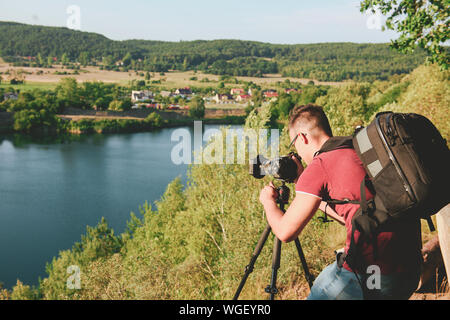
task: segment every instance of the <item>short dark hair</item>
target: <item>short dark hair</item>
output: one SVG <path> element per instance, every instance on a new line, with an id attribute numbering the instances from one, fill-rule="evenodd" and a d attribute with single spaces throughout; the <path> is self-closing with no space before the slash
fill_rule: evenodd
<path id="1" fill-rule="evenodd" d="M 322 107 L 317 105 L 312 104 L 303 105 L 294 107 L 291 111 L 289 117 L 289 128 L 293 127 L 299 119 L 303 119 L 309 122 L 314 121 L 316 126 L 326 133 L 329 137 L 333 136 L 331 127 L 328 119 Z"/>

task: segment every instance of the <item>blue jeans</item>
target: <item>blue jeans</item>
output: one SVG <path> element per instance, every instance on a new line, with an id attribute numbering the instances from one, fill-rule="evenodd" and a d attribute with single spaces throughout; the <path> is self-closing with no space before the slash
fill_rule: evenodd
<path id="1" fill-rule="evenodd" d="M 354 273 L 338 266 L 336 262 L 328 266 L 322 271 L 314 282 L 313 286 L 307 300 L 361 300 L 364 298 L 362 289 L 360 284 Z M 410 274 L 380 275 L 379 289 L 367 290 L 371 299 L 396 300 L 405 300 L 409 298 L 416 289 L 420 278 L 420 272 L 417 271 Z M 365 285 L 362 275 L 358 275 L 361 282 Z"/>

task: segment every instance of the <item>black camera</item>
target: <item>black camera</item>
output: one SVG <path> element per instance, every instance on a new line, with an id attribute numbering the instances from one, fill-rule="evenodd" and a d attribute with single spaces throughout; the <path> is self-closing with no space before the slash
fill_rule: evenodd
<path id="1" fill-rule="evenodd" d="M 301 162 L 301 158 L 298 154 L 291 152 L 286 156 L 280 157 L 270 160 L 266 159 L 261 155 L 259 155 L 255 158 L 250 166 L 250 174 L 255 178 L 260 179 L 267 175 L 273 176 L 274 178 L 290 183 L 294 182 L 297 178 L 298 172 L 298 168 L 296 162 L 292 158 L 293 155 Z"/>

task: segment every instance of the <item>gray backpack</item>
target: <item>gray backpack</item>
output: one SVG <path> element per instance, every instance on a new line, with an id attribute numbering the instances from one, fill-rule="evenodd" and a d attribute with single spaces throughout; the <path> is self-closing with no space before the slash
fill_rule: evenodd
<path id="1" fill-rule="evenodd" d="M 333 204 L 353 203 L 360 204 L 360 208 L 352 220 L 353 231 L 358 230 L 361 234 L 363 241 L 375 240 L 378 233 L 392 222 L 399 226 L 404 219 L 427 219 L 432 230 L 434 230 L 431 220 L 431 216 L 450 203 L 450 189 L 447 185 L 450 181 L 450 151 L 445 140 L 430 120 L 423 116 L 412 113 L 407 114 L 387 112 L 377 114 L 375 118 L 367 127 L 358 129 L 351 137 L 333 137 L 326 142 L 318 153 L 344 148 L 353 148 L 362 162 L 366 171 L 366 176 L 361 183 L 361 197 L 360 201 L 353 199 L 326 199 L 328 203 Z M 357 251 L 352 234 L 352 239 L 346 260 L 349 265 L 357 268 L 356 255 Z M 370 201 L 366 201 L 365 186 L 375 195 Z"/>

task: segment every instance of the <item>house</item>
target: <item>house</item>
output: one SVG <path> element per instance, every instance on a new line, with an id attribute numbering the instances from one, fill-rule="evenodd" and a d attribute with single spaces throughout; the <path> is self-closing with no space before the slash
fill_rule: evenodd
<path id="1" fill-rule="evenodd" d="M 4 98 L 5 102 L 7 100 L 17 100 L 18 98 L 18 94 L 11 92 L 7 93 L 4 94 Z"/>
<path id="2" fill-rule="evenodd" d="M 276 98 L 278 97 L 278 93 L 274 90 L 268 90 L 263 93 L 263 94 L 265 98 Z"/>
<path id="3" fill-rule="evenodd" d="M 210 103 L 215 102 L 215 97 L 203 97 L 203 99 L 205 102 L 206 103 Z"/>
<path id="4" fill-rule="evenodd" d="M 167 109 L 170 110 L 179 110 L 180 108 L 180 106 L 178 105 L 173 104 L 169 105 Z"/>
<path id="5" fill-rule="evenodd" d="M 186 88 L 181 88 L 176 90 L 175 93 L 175 95 L 182 96 L 180 97 L 184 98 L 188 96 L 192 95 L 192 92 L 190 88 L 188 87 L 184 87 Z"/>
<path id="6" fill-rule="evenodd" d="M 145 90 L 143 91 L 132 91 L 131 100 L 134 101 L 143 101 L 152 100 L 153 96 L 153 94 L 151 91 Z"/>
<path id="7" fill-rule="evenodd" d="M 245 95 L 246 94 L 242 95 L 238 95 L 236 98 L 236 101 L 239 102 L 246 102 L 251 99 L 251 96 L 249 95 Z"/>
<path id="8" fill-rule="evenodd" d="M 295 93 L 299 92 L 299 90 L 294 88 L 288 88 L 290 89 L 285 89 L 285 93 L 289 94 L 293 92 Z"/>
<path id="9" fill-rule="evenodd" d="M 230 94 L 233 95 L 243 95 L 245 94 L 245 90 L 241 88 L 233 88 L 232 90 L 231 88 Z"/>
<path id="10" fill-rule="evenodd" d="M 169 91 L 161 91 L 160 94 L 161 96 L 167 98 L 171 96 L 173 94 Z"/>
<path id="11" fill-rule="evenodd" d="M 216 94 L 215 98 L 214 96 L 214 101 L 217 103 L 229 103 L 234 100 L 233 97 L 233 96 L 226 94 Z"/>

